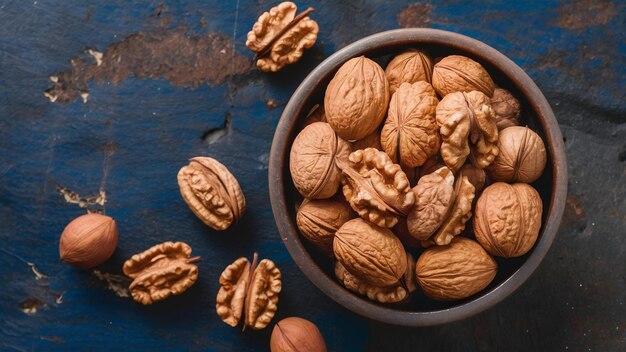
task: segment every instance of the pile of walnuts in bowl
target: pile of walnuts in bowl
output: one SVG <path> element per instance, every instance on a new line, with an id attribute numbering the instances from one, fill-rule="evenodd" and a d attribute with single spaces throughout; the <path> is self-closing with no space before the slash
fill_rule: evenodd
<path id="1" fill-rule="evenodd" d="M 464 299 L 486 288 L 494 278 L 498 269 L 495 257 L 510 258 L 525 255 L 533 246 L 541 229 L 542 201 L 538 193 L 530 184 L 541 176 L 546 164 L 546 150 L 541 137 L 531 129 L 520 126 L 520 103 L 509 91 L 495 86 L 488 72 L 477 62 L 465 56 L 451 55 L 436 61 L 423 51 L 409 50 L 394 57 L 384 70 L 377 62 L 363 56 L 350 59 L 341 66 L 326 88 L 323 102 L 313 108 L 293 143 L 290 152 L 290 172 L 295 187 L 304 199 L 297 209 L 296 223 L 302 236 L 333 260 L 337 280 L 349 290 L 381 303 L 404 302 L 419 287 L 426 296 L 436 300 L 447 301 Z"/>

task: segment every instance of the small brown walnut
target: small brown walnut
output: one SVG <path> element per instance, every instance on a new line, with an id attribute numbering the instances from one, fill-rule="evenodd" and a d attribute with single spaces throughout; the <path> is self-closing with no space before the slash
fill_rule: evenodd
<path id="1" fill-rule="evenodd" d="M 216 300 L 216 310 L 219 317 L 227 324 L 233 327 L 237 326 L 243 317 L 243 328 L 250 327 L 255 330 L 263 329 L 270 323 L 277 310 L 278 296 L 282 289 L 281 273 L 272 260 L 264 259 L 258 262 L 258 254 L 255 252 L 252 264 L 244 257 L 237 259 L 224 270 L 219 279 L 220 287 Z"/>
<path id="2" fill-rule="evenodd" d="M 274 327 L 271 335 L 270 344 L 270 348 L 271 352 L 325 352 L 327 351 L 324 339 L 316 325 L 309 321 L 298 317 L 288 317 L 278 322 Z"/>
<path id="3" fill-rule="evenodd" d="M 454 175 L 447 167 L 443 167 L 421 178 L 416 186 L 411 190 L 415 193 L 416 202 L 414 207 L 407 216 L 407 226 L 410 234 L 416 239 L 422 241 L 427 240 L 441 225 L 450 213 L 455 200 L 454 183 Z"/>
<path id="4" fill-rule="evenodd" d="M 432 82 L 434 88 L 440 96 L 444 97 L 449 94 L 455 92 L 463 92 L 480 91 L 489 97 L 493 96 L 494 90 L 494 82 L 484 68 L 477 62 L 465 56 L 453 55 L 444 58 L 435 64 L 433 73 Z"/>
<path id="5" fill-rule="evenodd" d="M 350 143 L 352 151 L 369 148 L 374 148 L 382 151 L 382 147 L 380 143 L 380 132 L 378 129 L 362 139 Z"/>
<path id="6" fill-rule="evenodd" d="M 315 122 L 302 130 L 295 139 L 292 145 L 290 155 L 290 169 L 293 182 L 296 188 L 303 197 L 313 199 L 322 199 L 331 197 L 337 192 L 340 183 L 341 171 L 336 165 L 335 159 L 347 158 L 350 148 L 347 142 L 339 138 L 327 123 Z"/>
<path id="7" fill-rule="evenodd" d="M 493 96 L 491 98 L 491 104 L 496 117 L 496 123 L 499 131 L 500 131 L 508 127 L 519 125 L 519 119 L 521 107 L 520 102 L 507 90 L 500 88 L 495 88 Z"/>
<path id="8" fill-rule="evenodd" d="M 416 270 L 417 282 L 425 294 L 433 299 L 446 301 L 462 299 L 477 293 L 489 285 L 496 275 L 497 265 L 493 258 L 475 241 L 462 237 L 455 237 L 449 245 L 432 247 L 424 251 L 416 263 Z"/>
<path id="9" fill-rule="evenodd" d="M 361 56 L 349 60 L 341 66 L 328 85 L 325 93 L 324 104 L 327 121 L 340 137 L 348 141 L 353 141 L 361 139 L 375 131 L 382 121 L 387 111 L 390 96 L 388 83 L 383 70 L 377 63 L 365 57 Z"/>
<path id="10" fill-rule="evenodd" d="M 301 234 L 310 242 L 319 248 L 325 253 L 331 256 L 333 255 L 333 242 L 335 233 L 342 225 L 353 217 L 353 213 L 351 207 L 345 200 L 338 197 L 320 200 L 305 200 L 299 208 L 296 217 L 296 222 Z"/>
<path id="11" fill-rule="evenodd" d="M 216 230 L 226 230 L 232 223 L 240 220 L 245 210 L 245 199 L 242 191 L 236 179 L 223 164 L 210 157 L 196 157 L 191 159 L 189 165 L 182 167 L 177 176 L 182 197 L 196 216 L 206 224 Z"/>
<path id="12" fill-rule="evenodd" d="M 488 96 L 478 91 L 473 91 L 468 93 L 460 92 L 451 93 L 444 97 L 436 107 L 436 119 L 443 142 L 440 151 L 443 160 L 449 168 L 456 173 L 465 162 L 469 155 L 470 160 L 476 167 L 484 168 L 491 164 L 498 153 L 498 132 Z"/>
<path id="13" fill-rule="evenodd" d="M 300 59 L 304 49 L 312 47 L 316 41 L 319 28 L 318 24 L 307 16 L 314 8 L 309 8 L 302 13 L 296 16 L 297 6 L 292 2 L 281 3 L 262 14 L 247 35 L 246 46 L 256 54 L 255 58 L 257 66 L 260 70 L 268 72 L 275 72 L 281 69 L 286 65 L 294 63 Z"/>
<path id="14" fill-rule="evenodd" d="M 402 83 L 392 97 L 389 106 L 387 118 L 382 129 L 380 140 L 383 148 L 394 162 L 399 162 L 402 166 L 413 167 L 421 166 L 430 157 L 437 154 L 441 142 L 435 117 L 435 111 L 438 101 L 435 92 L 429 83 L 421 81 L 412 84 L 408 83 Z"/>
<path id="15" fill-rule="evenodd" d="M 427 53 L 416 50 L 410 50 L 396 56 L 390 61 L 385 70 L 385 72 L 389 85 L 390 93 L 393 94 L 399 87 L 403 83 L 414 83 L 420 81 L 424 81 L 430 84 L 432 83 L 433 61 Z"/>
<path id="16" fill-rule="evenodd" d="M 194 263 L 200 260 L 200 257 L 190 258 L 192 250 L 190 246 L 182 242 L 165 242 L 154 246 L 141 253 L 134 255 L 123 264 L 123 274 L 133 279 L 129 289 L 133 299 L 137 302 L 146 305 L 163 300 L 172 295 L 180 295 L 197 281 L 198 268 Z"/>
<path id="17" fill-rule="evenodd" d="M 336 259 L 354 276 L 365 283 L 378 287 L 386 287 L 398 285 L 406 270 L 407 264 L 406 253 L 399 239 L 388 229 L 380 227 L 358 218 L 347 222 L 336 232 L 333 246 Z"/>
<path id="18" fill-rule="evenodd" d="M 399 165 L 393 163 L 386 153 L 372 148 L 368 148 L 364 150 L 357 150 L 349 155 L 348 161 L 338 159 L 337 164 L 341 169 L 344 176 L 341 180 L 343 187 L 343 193 L 353 209 L 363 218 L 379 226 L 391 228 L 398 222 L 398 218 L 406 215 L 414 204 L 415 196 L 411 190 L 409 181 Z"/>
<path id="19" fill-rule="evenodd" d="M 520 256 L 526 254 L 532 247 L 536 241 L 541 226 L 542 208 L 542 201 L 537 191 L 529 185 L 522 183 L 509 184 L 501 182 L 496 182 L 485 189 L 477 201 L 473 228 L 476 238 L 490 254 L 507 258 Z"/>
<path id="20" fill-rule="evenodd" d="M 471 164 L 464 164 L 459 171 L 457 177 L 461 177 L 466 176 L 471 184 L 475 187 L 475 194 L 480 194 L 484 187 L 486 182 L 486 174 L 484 169 L 478 168 Z"/>
<path id="21" fill-rule="evenodd" d="M 518 182 L 531 183 L 538 179 L 542 174 L 546 164 L 546 153 L 545 146 L 541 138 L 538 134 L 527 127 L 515 126 L 504 129 L 500 133 L 498 144 L 499 153 L 487 170 L 490 178 L 495 181 L 510 182 Z"/>

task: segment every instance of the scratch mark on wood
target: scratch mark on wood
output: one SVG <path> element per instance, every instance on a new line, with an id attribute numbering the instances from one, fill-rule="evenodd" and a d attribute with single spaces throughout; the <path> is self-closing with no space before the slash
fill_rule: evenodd
<path id="1" fill-rule="evenodd" d="M 107 288 L 112 291 L 118 296 L 124 298 L 130 297 L 129 290 L 128 288 L 132 280 L 124 276 L 102 272 L 98 270 L 95 270 L 91 273 L 98 279 L 107 283 Z"/>
<path id="2" fill-rule="evenodd" d="M 232 116 L 230 112 L 226 112 L 224 122 L 222 126 L 214 128 L 208 129 L 210 130 L 205 131 L 201 137 L 202 140 L 208 144 L 213 144 L 217 142 L 230 133 L 231 125 L 231 116 Z"/>
<path id="3" fill-rule="evenodd" d="M 35 275 L 36 280 L 45 279 L 49 278 L 49 276 L 39 271 L 34 263 L 28 262 L 27 263 L 31 269 L 31 270 Z"/>

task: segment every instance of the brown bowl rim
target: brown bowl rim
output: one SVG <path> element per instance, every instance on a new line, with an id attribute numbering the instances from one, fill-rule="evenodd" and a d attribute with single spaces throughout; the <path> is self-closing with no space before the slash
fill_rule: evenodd
<path id="1" fill-rule="evenodd" d="M 457 33 L 435 29 L 416 28 L 391 30 L 371 35 L 342 48 L 319 64 L 303 81 L 295 91 L 285 108 L 275 131 L 270 153 L 268 171 L 270 201 L 277 227 L 290 254 L 299 268 L 319 289 L 336 302 L 359 315 L 385 323 L 408 326 L 428 326 L 446 323 L 469 317 L 495 305 L 519 288 L 537 268 L 549 249 L 557 233 L 564 209 L 567 190 L 567 166 L 562 135 L 552 109 L 537 85 L 521 68 L 499 51 L 475 39 Z M 422 312 L 404 311 L 385 307 L 366 300 L 346 290 L 322 271 L 312 258 L 300 240 L 294 221 L 290 217 L 285 195 L 285 186 L 283 176 L 290 148 L 288 144 L 297 124 L 298 118 L 303 115 L 304 104 L 320 80 L 348 59 L 382 48 L 419 44 L 431 44 L 447 46 L 465 52 L 480 61 L 487 62 L 501 71 L 526 97 L 545 133 L 547 148 L 552 160 L 552 183 L 551 202 L 543 232 L 525 262 L 509 277 L 489 291 L 476 298 L 451 308 Z"/>

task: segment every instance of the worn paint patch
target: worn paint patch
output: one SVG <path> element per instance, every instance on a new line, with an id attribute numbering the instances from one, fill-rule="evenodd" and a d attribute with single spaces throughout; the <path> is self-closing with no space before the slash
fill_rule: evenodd
<path id="1" fill-rule="evenodd" d="M 191 33 L 183 26 L 172 30 L 160 29 L 149 32 L 138 32 L 127 37 L 123 40 L 109 46 L 101 53 L 93 49 L 87 49 L 85 55 L 70 60 L 71 68 L 49 77 L 53 85 L 43 93 L 50 101 L 65 104 L 72 102 L 81 97 L 86 103 L 89 91 L 88 83 L 93 81 L 97 84 L 111 83 L 115 85 L 130 77 L 145 79 L 165 78 L 177 87 L 195 88 L 206 83 L 213 85 L 222 83 L 230 76 L 247 72 L 252 69 L 252 61 L 234 50 L 232 39 L 223 33 L 211 32 L 205 35 L 198 35 Z"/>
<path id="2" fill-rule="evenodd" d="M 38 309 L 45 307 L 45 303 L 39 299 L 35 297 L 30 297 L 25 299 L 20 302 L 20 307 L 23 312 L 27 314 L 32 315 L 37 313 Z"/>
<path id="3" fill-rule="evenodd" d="M 429 16 L 432 9 L 432 5 L 425 3 L 415 3 L 409 5 L 402 10 L 397 14 L 397 18 L 398 22 L 401 26 L 406 28 L 419 27 L 428 27 L 431 22 L 432 22 Z"/>
<path id="4" fill-rule="evenodd" d="M 582 227 L 578 230 L 582 231 L 586 226 L 585 218 L 585 214 L 582 202 L 582 198 L 579 196 L 571 193 L 567 195 L 565 208 L 562 220 L 561 227 L 564 228 L 569 228 L 578 224 L 578 225 Z"/>
<path id="5" fill-rule="evenodd" d="M 98 279 L 107 283 L 107 288 L 112 291 L 118 296 L 124 298 L 130 297 L 130 293 L 128 288 L 132 280 L 125 276 L 102 272 L 98 270 L 95 270 L 91 273 Z"/>
<path id="6" fill-rule="evenodd" d="M 85 208 L 96 205 L 103 206 L 106 202 L 106 193 L 104 190 L 100 190 L 97 195 L 87 196 L 89 197 L 83 197 L 79 194 L 67 188 L 59 186 L 58 188 L 58 192 L 64 199 L 67 203 L 72 204 L 77 204 L 81 208 Z"/>
<path id="7" fill-rule="evenodd" d="M 618 6 L 614 3 L 607 1 L 583 0 L 573 2 L 564 4 L 557 9 L 559 16 L 556 25 L 565 29 L 574 30 L 583 29 L 592 26 L 607 25 L 617 12 Z"/>
<path id="8" fill-rule="evenodd" d="M 205 143 L 209 144 L 213 144 L 217 142 L 226 136 L 231 132 L 231 121 L 232 115 L 230 112 L 226 112 L 224 119 L 223 125 L 218 127 L 211 128 L 207 130 L 202 134 L 201 138 Z"/>

